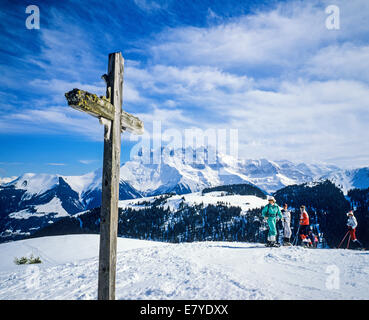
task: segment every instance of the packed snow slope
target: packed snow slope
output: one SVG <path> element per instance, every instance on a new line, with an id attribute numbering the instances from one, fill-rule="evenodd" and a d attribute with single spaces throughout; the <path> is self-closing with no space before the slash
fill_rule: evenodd
<path id="1" fill-rule="evenodd" d="M 369 252 L 331 249 L 306 249 L 298 247 L 266 248 L 260 244 L 229 242 L 213 242 L 170 244 L 120 238 L 118 242 L 116 299 L 351 299 L 369 299 Z M 0 244 L 0 299 L 97 299 L 98 235 L 69 235 L 17 241 L 9 243 Z M 39 255 L 44 263 L 37 265 L 25 265 L 17 266 L 12 262 L 15 257 L 31 255 Z"/>

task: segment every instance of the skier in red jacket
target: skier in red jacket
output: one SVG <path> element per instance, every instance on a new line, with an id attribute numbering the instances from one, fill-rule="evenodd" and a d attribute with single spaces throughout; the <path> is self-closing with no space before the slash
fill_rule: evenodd
<path id="1" fill-rule="evenodd" d="M 307 241 L 308 234 L 309 230 L 309 216 L 305 209 L 305 207 L 303 204 L 300 208 L 300 237 L 302 242 Z"/>
<path id="2" fill-rule="evenodd" d="M 361 242 L 357 239 L 356 234 L 356 229 L 358 225 L 357 221 L 352 210 L 347 213 L 348 218 L 347 223 L 348 228 L 350 233 L 350 237 L 353 242 L 356 246 L 358 248 L 362 248 L 362 246 Z"/>

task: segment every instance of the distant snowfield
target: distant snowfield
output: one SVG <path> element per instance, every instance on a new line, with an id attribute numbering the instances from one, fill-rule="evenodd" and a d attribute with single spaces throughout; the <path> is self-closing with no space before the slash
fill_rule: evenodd
<path id="1" fill-rule="evenodd" d="M 181 202 L 183 202 L 191 206 L 198 205 L 202 203 L 206 206 L 211 205 L 216 205 L 219 201 L 230 206 L 237 206 L 241 208 L 243 215 L 249 210 L 262 207 L 268 204 L 267 200 L 255 196 L 247 195 L 227 195 L 227 192 L 216 191 L 203 194 L 202 196 L 202 192 L 197 192 L 180 195 L 173 195 L 166 199 L 161 206 L 165 209 L 169 208 L 173 211 L 177 211 Z M 119 207 L 123 209 L 133 208 L 137 210 L 146 208 L 146 205 L 140 205 L 140 203 L 145 202 L 151 203 L 161 196 L 154 196 L 152 197 L 148 197 L 133 199 L 119 201 Z"/>
<path id="2" fill-rule="evenodd" d="M 369 253 L 360 251 L 325 249 L 306 249 L 299 247 L 266 248 L 260 244 L 232 242 L 211 242 L 174 244 L 119 238 L 118 242 L 116 299 L 369 299 Z M 98 249 L 99 237 L 95 235 L 69 235 L 32 239 L 0 244 L 0 299 L 96 299 L 97 293 Z M 42 264 L 32 266 L 26 265 L 18 266 L 13 263 L 14 258 L 31 254 L 41 256 Z"/>
<path id="3" fill-rule="evenodd" d="M 32 217 L 42 217 L 50 214 L 51 213 L 55 213 L 57 214 L 53 214 L 54 218 L 58 218 L 65 217 L 69 216 L 68 212 L 62 207 L 62 204 L 60 199 L 56 197 L 54 197 L 49 203 L 35 206 L 36 212 L 31 212 L 27 209 L 22 210 L 17 212 L 10 213 L 9 216 L 10 217 L 14 219 L 28 219 Z"/>

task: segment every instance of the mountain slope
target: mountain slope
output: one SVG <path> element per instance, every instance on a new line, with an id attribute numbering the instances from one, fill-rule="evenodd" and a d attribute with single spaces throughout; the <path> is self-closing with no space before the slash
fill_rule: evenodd
<path id="1" fill-rule="evenodd" d="M 181 206 L 189 206 L 202 205 L 206 207 L 210 205 L 224 204 L 226 206 L 241 207 L 241 214 L 246 214 L 248 210 L 264 207 L 268 203 L 266 199 L 258 197 L 254 195 L 250 195 L 228 194 L 227 192 L 217 191 L 210 191 L 205 193 L 199 192 L 191 193 L 183 195 L 171 195 L 159 197 L 157 196 L 148 197 L 137 199 L 125 200 L 119 201 L 119 207 L 124 210 L 130 208 L 136 210 L 145 209 L 149 207 L 161 207 L 165 209 L 170 209 L 174 213 L 179 210 Z"/>
<path id="2" fill-rule="evenodd" d="M 64 217 L 72 216 L 82 211 L 98 207 L 101 205 L 101 177 L 96 172 L 80 177 L 64 177 L 59 175 L 33 174 L 25 174 L 10 183 L 0 186 L 0 237 L 3 241 L 7 239 L 11 240 L 22 238 L 55 222 Z M 120 199 L 125 199 L 141 197 L 141 194 L 124 182 L 121 182 L 119 190 Z"/>
<path id="3" fill-rule="evenodd" d="M 261 223 L 260 209 L 267 204 L 266 196 L 261 190 L 251 186 L 243 185 L 233 185 L 229 188 L 225 188 L 221 191 L 213 191 L 209 189 L 205 192 L 190 193 L 183 195 L 170 194 L 126 200 L 120 200 L 119 205 L 118 236 L 173 242 L 215 240 L 236 240 L 259 241 L 263 239 L 265 229 Z M 88 233 L 98 233 L 100 224 L 100 211 L 98 207 L 75 215 L 63 218 L 32 233 L 32 237 L 36 237 L 67 234 Z M 236 193 L 241 190 L 242 195 Z"/>
<path id="4" fill-rule="evenodd" d="M 332 172 L 323 176 L 322 175 L 322 179 L 328 179 L 334 183 L 338 186 L 343 190 L 345 194 L 351 189 L 357 188 L 358 189 L 364 189 L 369 188 L 369 167 L 362 168 L 351 170 L 340 170 Z"/>

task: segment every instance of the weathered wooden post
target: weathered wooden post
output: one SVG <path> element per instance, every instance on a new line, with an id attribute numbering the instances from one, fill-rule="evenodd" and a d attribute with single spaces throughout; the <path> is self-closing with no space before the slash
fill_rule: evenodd
<path id="1" fill-rule="evenodd" d="M 99 263 L 98 300 L 115 300 L 116 262 L 116 253 L 117 241 L 118 219 L 119 183 L 121 140 L 121 116 L 123 89 L 123 58 L 120 52 L 109 54 L 108 74 L 105 77 L 107 88 L 107 98 L 114 107 L 114 119 L 104 123 L 104 149 L 103 164 L 102 187 L 102 199 L 100 225 L 100 240 Z"/>
<path id="2" fill-rule="evenodd" d="M 108 73 L 102 76 L 105 81 L 107 86 L 106 97 L 99 98 L 95 95 L 78 89 L 75 89 L 65 94 L 69 105 L 76 109 L 90 114 L 98 118 L 104 126 L 104 148 L 103 165 L 102 188 L 102 199 L 100 223 L 99 277 L 98 280 L 98 300 L 115 300 L 116 264 L 117 236 L 118 226 L 118 208 L 119 194 L 120 164 L 121 132 L 127 130 L 136 134 L 143 134 L 143 123 L 136 117 L 122 111 L 123 81 L 124 60 L 120 52 L 109 54 Z"/>

